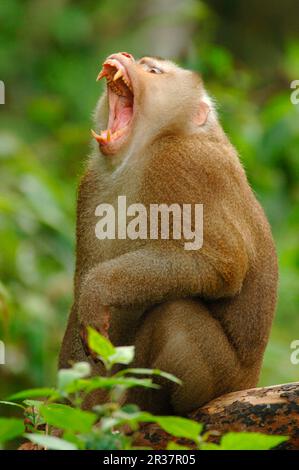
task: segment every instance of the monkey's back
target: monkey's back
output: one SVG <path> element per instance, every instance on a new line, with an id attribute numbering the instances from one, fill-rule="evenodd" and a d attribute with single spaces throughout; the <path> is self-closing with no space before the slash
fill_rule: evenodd
<path id="1" fill-rule="evenodd" d="M 248 386 L 254 386 L 257 380 L 264 351 L 268 340 L 276 305 L 278 276 L 277 256 L 270 226 L 263 210 L 248 182 L 246 175 L 235 150 L 221 130 L 214 136 L 195 136 L 187 141 L 168 137 L 157 143 L 152 152 L 152 165 L 148 166 L 144 182 L 145 194 L 150 186 L 156 200 L 170 204 L 176 202 L 181 203 L 203 203 L 203 247 L 194 255 L 199 263 L 204 260 L 210 263 L 221 263 L 221 269 L 225 274 L 227 281 L 234 277 L 240 270 L 244 270 L 244 279 L 239 291 L 232 296 L 217 296 L 217 292 L 211 288 L 211 293 L 200 298 L 207 306 L 212 315 L 219 321 L 234 347 L 241 362 L 247 370 Z"/>

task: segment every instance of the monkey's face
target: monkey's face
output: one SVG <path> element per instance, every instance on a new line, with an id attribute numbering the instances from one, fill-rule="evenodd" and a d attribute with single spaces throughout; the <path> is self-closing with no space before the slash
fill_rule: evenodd
<path id="1" fill-rule="evenodd" d="M 131 54 L 124 52 L 110 55 L 103 64 L 103 68 L 98 76 L 98 80 L 105 77 L 107 82 L 107 90 L 102 98 L 98 109 L 97 124 L 106 128 L 98 134 L 92 131 L 93 137 L 98 141 L 102 153 L 106 155 L 115 155 L 121 152 L 138 136 L 138 140 L 153 138 L 160 132 L 167 132 L 172 131 L 183 133 L 197 113 L 203 90 L 200 79 L 195 73 L 181 68 L 169 61 L 161 59 L 146 57 L 136 61 Z"/>

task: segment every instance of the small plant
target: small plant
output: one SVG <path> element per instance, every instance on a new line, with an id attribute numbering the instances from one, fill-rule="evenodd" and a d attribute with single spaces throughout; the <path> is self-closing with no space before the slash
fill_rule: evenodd
<path id="1" fill-rule="evenodd" d="M 129 404 L 121 405 L 123 395 L 130 387 L 160 388 L 153 381 L 152 376 L 161 376 L 178 384 L 181 382 L 172 375 L 159 370 L 126 368 L 113 375 L 90 377 L 90 364 L 84 362 L 75 364 L 72 368 L 59 370 L 56 388 L 39 388 L 22 391 L 9 397 L 7 401 L 0 401 L 1 404 L 22 408 L 24 420 L 12 418 L 0 418 L 0 445 L 21 436 L 45 449 L 66 450 L 126 450 L 134 448 L 134 435 L 139 428 L 141 423 L 150 422 L 158 424 L 164 431 L 177 438 L 184 438 L 192 441 L 199 450 L 231 450 L 250 449 L 265 450 L 275 447 L 287 439 L 283 436 L 270 436 L 257 433 L 229 433 L 223 436 L 219 445 L 207 442 L 209 433 L 202 434 L 203 428 L 201 424 L 186 418 L 170 416 L 155 416 L 150 413 L 141 411 L 136 405 Z M 134 347 L 114 347 L 109 340 L 92 329 L 88 328 L 88 345 L 104 364 L 108 372 L 116 364 L 128 365 L 132 362 L 134 355 Z M 110 399 L 104 404 L 95 406 L 92 411 L 86 411 L 81 408 L 86 395 L 98 389 L 105 389 Z M 189 448 L 170 441 L 168 450 L 181 450 Z"/>

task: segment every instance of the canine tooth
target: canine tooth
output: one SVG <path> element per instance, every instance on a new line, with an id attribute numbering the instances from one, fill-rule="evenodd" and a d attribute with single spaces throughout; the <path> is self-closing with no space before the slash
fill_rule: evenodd
<path id="1" fill-rule="evenodd" d="M 111 139 L 111 133 L 110 129 L 108 129 L 107 134 L 107 141 L 108 143 Z"/>
<path id="2" fill-rule="evenodd" d="M 113 81 L 115 81 L 123 75 L 122 70 L 118 69 L 115 75 L 114 76 Z"/>
<path id="3" fill-rule="evenodd" d="M 94 139 L 95 137 L 95 140 L 99 143 L 103 142 L 105 140 L 102 136 L 98 134 L 92 129 L 91 128 L 91 133 L 93 137 Z"/>
<path id="4" fill-rule="evenodd" d="M 98 81 L 102 79 L 105 75 L 107 75 L 106 71 L 102 70 L 101 71 L 98 75 L 96 81 Z"/>

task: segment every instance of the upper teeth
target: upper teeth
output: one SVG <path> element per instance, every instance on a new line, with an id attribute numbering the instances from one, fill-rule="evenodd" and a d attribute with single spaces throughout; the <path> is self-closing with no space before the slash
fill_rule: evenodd
<path id="1" fill-rule="evenodd" d="M 123 73 L 121 69 L 118 69 L 114 76 L 113 81 L 115 81 L 119 78 L 122 77 L 122 79 L 124 78 L 123 75 Z"/>
<path id="2" fill-rule="evenodd" d="M 123 74 L 123 71 L 120 69 L 118 69 L 113 78 L 113 82 L 117 81 L 120 77 L 122 80 L 131 91 L 133 92 L 133 91 L 132 87 L 130 83 L 127 79 Z M 110 80 L 109 81 L 110 83 Z"/>
<path id="3" fill-rule="evenodd" d="M 116 81 L 121 78 L 126 85 L 130 90 L 133 93 L 133 89 L 128 79 L 124 76 L 123 71 L 121 68 L 117 68 L 115 61 L 111 60 L 107 60 L 103 65 L 109 65 L 117 69 L 115 73 L 113 79 L 112 77 L 107 71 L 103 69 L 99 74 L 97 78 L 97 81 L 101 79 L 105 76 L 109 85 L 113 90 L 113 91 L 119 95 L 121 95 L 121 90 L 116 86 L 118 85 L 113 86 Z"/>

